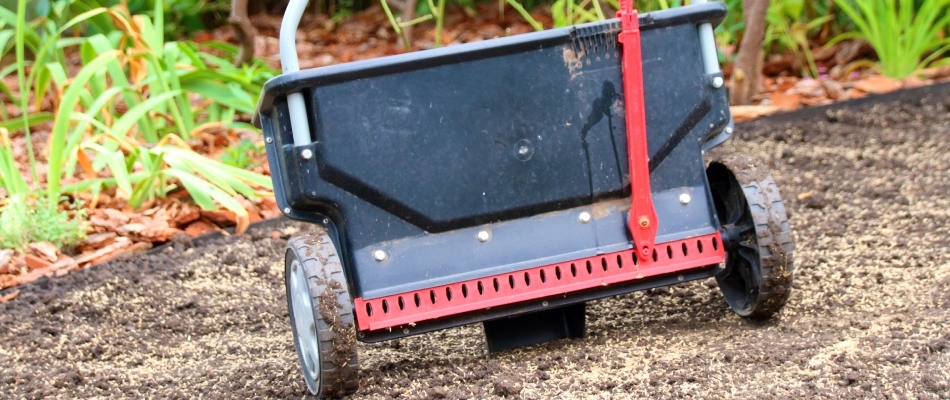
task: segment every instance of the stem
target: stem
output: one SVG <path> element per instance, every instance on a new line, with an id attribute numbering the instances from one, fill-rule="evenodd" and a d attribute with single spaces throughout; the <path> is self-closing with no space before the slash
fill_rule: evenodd
<path id="1" fill-rule="evenodd" d="M 506 0 L 508 4 L 512 6 L 536 31 L 542 31 L 543 29 L 542 24 L 535 20 L 524 8 L 521 4 L 514 0 Z"/>
<path id="2" fill-rule="evenodd" d="M 411 49 L 408 39 L 404 34 L 399 24 L 392 13 L 388 5 L 387 0 L 380 0 L 381 5 L 390 22 L 391 25 L 396 34 L 400 37 L 403 43 L 405 50 L 408 51 Z"/>
<path id="3" fill-rule="evenodd" d="M 444 15 L 445 0 L 439 0 L 438 10 L 436 17 L 436 40 L 435 47 L 440 47 L 442 44 L 442 35 Z"/>
<path id="4" fill-rule="evenodd" d="M 29 118 L 29 98 L 30 86 L 27 86 L 25 68 L 25 40 L 24 33 L 27 28 L 26 17 L 26 0 L 19 0 L 17 7 L 17 24 L 15 38 L 18 84 L 20 88 L 20 105 L 22 116 L 23 126 L 30 168 L 34 184 L 40 182 L 36 168 L 36 164 L 30 129 Z"/>

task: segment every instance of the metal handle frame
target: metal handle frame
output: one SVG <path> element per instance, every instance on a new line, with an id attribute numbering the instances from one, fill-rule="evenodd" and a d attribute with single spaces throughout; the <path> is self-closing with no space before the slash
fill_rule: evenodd
<path id="1" fill-rule="evenodd" d="M 290 0 L 282 20 L 279 36 L 279 48 L 281 64 L 283 73 L 300 71 L 299 60 L 296 47 L 296 34 L 299 24 L 308 4 L 309 0 Z M 302 92 L 294 92 L 287 96 L 290 121 L 295 146 L 303 146 L 312 143 L 309 121 L 304 97 Z"/>

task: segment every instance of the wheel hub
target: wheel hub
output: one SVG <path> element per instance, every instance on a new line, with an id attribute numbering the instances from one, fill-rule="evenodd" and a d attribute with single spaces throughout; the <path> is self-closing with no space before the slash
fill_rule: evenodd
<path id="1" fill-rule="evenodd" d="M 290 299 L 294 320 L 293 328 L 296 334 L 297 342 L 300 353 L 300 362 L 308 384 L 320 385 L 320 357 L 316 327 L 311 297 L 305 271 L 299 261 L 294 260 L 291 266 L 290 283 Z"/>

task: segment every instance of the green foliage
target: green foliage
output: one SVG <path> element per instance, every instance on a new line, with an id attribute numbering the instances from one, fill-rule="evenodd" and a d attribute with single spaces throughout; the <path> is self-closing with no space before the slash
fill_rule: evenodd
<path id="1" fill-rule="evenodd" d="M 819 73 L 810 48 L 810 38 L 825 24 L 834 19 L 834 14 L 813 18 L 808 15 L 806 7 L 808 2 L 804 0 L 778 0 L 771 3 L 767 13 L 767 26 L 764 43 L 764 47 L 767 53 L 773 53 L 790 52 L 794 54 L 800 59 L 804 59 L 805 68 L 802 70 L 813 77 L 817 77 Z"/>
<path id="2" fill-rule="evenodd" d="M 24 249 L 29 243 L 47 241 L 61 248 L 67 246 L 75 244 L 85 237 L 85 229 L 82 224 L 86 217 L 84 209 L 79 205 L 75 205 L 68 209 L 60 210 L 57 203 L 49 204 L 48 199 L 41 197 L 32 203 L 27 203 L 22 196 L 12 196 L 0 210 L 0 249 Z"/>
<path id="3" fill-rule="evenodd" d="M 599 0 L 581 0 L 579 3 L 575 0 L 556 0 L 551 7 L 552 16 L 554 27 L 561 27 L 603 20 L 607 18 L 613 18 L 619 7 L 617 0 L 607 0 L 606 2 L 609 7 L 605 14 L 604 7 Z"/>
<path id="4" fill-rule="evenodd" d="M 382 8 L 388 19 L 393 30 L 400 38 L 406 51 L 411 50 L 411 43 L 410 39 L 406 33 L 405 28 L 432 19 L 437 12 L 439 15 L 439 23 L 441 24 L 441 19 L 444 14 L 444 8 L 430 8 L 430 14 L 426 14 L 409 21 L 402 21 L 393 14 L 386 0 L 379 0 Z M 440 40 L 436 40 L 436 47 L 441 45 Z M 441 25 L 438 33 L 439 39 L 441 39 Z M 444 4 L 444 0 L 440 0 L 440 4 Z"/>
<path id="5" fill-rule="evenodd" d="M 518 12 L 536 31 L 540 31 L 544 29 L 542 25 L 532 17 L 530 15 L 528 11 L 516 0 L 506 0 L 508 4 Z"/>
<path id="6" fill-rule="evenodd" d="M 112 187 L 135 208 L 182 186 L 187 189 L 197 204 L 208 210 L 222 206 L 246 218 L 246 210 L 234 199 L 238 194 L 250 200 L 271 192 L 270 178 L 193 153 L 186 141 L 207 131 L 222 128 L 253 129 L 246 124 L 235 121 L 236 114 L 252 114 L 263 83 L 277 73 L 257 60 L 252 66 L 234 67 L 228 58 L 238 52 L 234 46 L 218 43 L 201 49 L 196 43 L 165 41 L 162 1 L 155 0 L 153 14 L 159 16 L 154 22 L 146 15 L 131 16 L 116 9 L 92 8 L 60 23 L 72 8 L 54 8 L 54 16 L 25 21 L 26 0 L 20 0 L 16 14 L 0 8 L 0 58 L 15 50 L 16 65 L 0 69 L 0 77 L 17 73 L 19 91 L 0 86 L 0 92 L 18 106 L 21 116 L 12 120 L 2 106 L 3 121 L 0 125 L 0 189 L 27 200 L 31 190 L 14 161 L 10 133 L 20 131 L 26 136 L 32 182 L 40 182 L 30 134 L 34 125 L 52 121 L 44 199 L 36 201 L 55 213 L 62 193 L 87 190 L 95 194 Z M 106 30 L 79 38 L 65 33 L 105 16 L 110 22 L 99 26 Z M 38 112 L 44 99 L 52 96 L 57 107 L 54 113 Z M 82 183 L 63 186 L 63 179 L 75 177 L 81 170 L 85 179 Z M 80 59 L 78 73 L 66 58 L 66 51 Z"/>
<path id="7" fill-rule="evenodd" d="M 849 39 L 862 39 L 867 41 L 874 47 L 880 62 L 873 65 L 885 75 L 898 80 L 909 76 L 920 69 L 928 66 L 950 50 L 950 39 L 945 36 L 950 27 L 950 0 L 930 0 L 917 4 L 912 0 L 844 0 L 835 3 L 855 24 L 857 31 L 842 34 L 836 37 L 833 42 Z"/>
<path id="8" fill-rule="evenodd" d="M 248 169 L 255 166 L 254 161 L 265 151 L 263 147 L 258 145 L 251 141 L 244 139 L 230 147 L 221 155 L 217 158 L 224 164 L 242 169 Z"/>
<path id="9" fill-rule="evenodd" d="M 173 1 L 151 0 L 128 0 L 129 13 L 148 15 L 155 20 L 156 3 L 160 3 L 164 22 L 163 28 L 167 37 L 176 38 L 183 34 L 189 34 L 199 30 L 210 28 L 222 24 L 225 20 L 230 7 L 230 0 L 177 0 Z M 210 22 L 210 26 L 206 25 L 206 21 Z"/>

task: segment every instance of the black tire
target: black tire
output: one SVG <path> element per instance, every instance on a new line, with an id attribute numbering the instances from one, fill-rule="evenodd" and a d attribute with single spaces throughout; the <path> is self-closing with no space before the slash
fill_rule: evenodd
<path id="1" fill-rule="evenodd" d="M 777 186 L 762 163 L 749 156 L 734 155 L 711 162 L 707 170 L 712 195 L 721 226 L 726 255 L 725 268 L 715 276 L 726 302 L 741 317 L 756 318 L 769 318 L 782 309 L 790 296 L 794 270 L 793 259 L 793 243 L 786 211 Z"/>
<path id="2" fill-rule="evenodd" d="M 323 228 L 318 228 L 313 234 L 292 237 L 288 243 L 285 255 L 285 283 L 287 291 L 287 299 L 295 347 L 306 384 L 310 392 L 320 398 L 341 397 L 355 391 L 358 386 L 358 364 L 356 336 L 352 303 L 337 250 Z"/>

